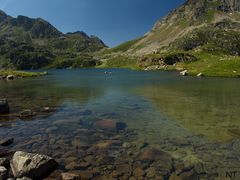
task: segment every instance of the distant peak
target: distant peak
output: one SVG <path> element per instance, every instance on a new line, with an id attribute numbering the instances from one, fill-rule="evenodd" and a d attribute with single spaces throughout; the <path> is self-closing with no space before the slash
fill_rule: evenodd
<path id="1" fill-rule="evenodd" d="M 227 11 L 225 12 L 234 11 L 240 11 L 240 0 L 187 0 L 185 4 L 184 5 L 190 6 L 196 8 L 209 8 L 210 5 L 212 7 L 210 8 L 215 8 L 221 11 Z"/>
<path id="2" fill-rule="evenodd" d="M 85 37 L 89 37 L 88 36 L 85 32 L 81 31 L 76 31 L 74 32 L 69 32 L 65 35 L 80 35 Z"/>
<path id="3" fill-rule="evenodd" d="M 2 10 L 0 10 L 0 15 L 8 15 Z"/>
<path id="4" fill-rule="evenodd" d="M 0 21 L 1 21 L 5 20 L 8 16 L 4 11 L 0 10 Z"/>

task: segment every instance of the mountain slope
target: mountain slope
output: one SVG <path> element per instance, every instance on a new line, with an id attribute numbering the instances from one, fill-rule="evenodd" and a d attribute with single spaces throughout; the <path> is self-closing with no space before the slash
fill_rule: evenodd
<path id="1" fill-rule="evenodd" d="M 221 22 L 228 21 L 230 25 L 230 23 L 235 23 L 239 28 L 240 18 L 240 0 L 189 0 L 178 8 L 169 13 L 168 15 L 157 22 L 156 23 L 151 31 L 145 35 L 143 39 L 134 45 L 135 48 L 140 47 L 144 48 L 138 48 L 136 54 L 143 54 L 150 53 L 168 45 L 178 39 L 197 29 L 201 28 L 205 28 L 207 26 L 217 24 L 221 24 Z M 234 28 L 235 30 L 239 30 L 238 28 Z"/>
<path id="2" fill-rule="evenodd" d="M 152 70 L 158 69 L 173 70 L 188 70 L 189 74 L 196 75 L 200 73 L 209 76 L 223 76 L 240 77 L 240 0 L 187 0 L 183 5 L 172 11 L 165 17 L 156 22 L 151 31 L 147 33 L 142 37 L 136 40 L 130 41 L 131 43 L 124 44 L 108 50 L 109 54 L 104 54 L 104 57 L 109 57 L 104 64 L 114 64 L 111 62 L 116 62 L 116 57 L 121 53 L 122 62 L 126 62 L 132 66 L 134 62 L 138 68 Z M 124 68 L 127 64 L 121 63 Z M 126 48 L 119 48 L 123 46 Z M 135 59 L 132 61 L 128 60 Z"/>
<path id="3" fill-rule="evenodd" d="M 46 21 L 40 18 L 34 19 L 27 17 L 23 16 L 19 16 L 16 18 L 9 16 L 4 12 L 0 10 L 0 67 L 5 68 L 30 69 L 42 68 L 47 66 L 54 67 L 55 64 L 59 68 L 66 63 L 70 68 L 74 63 L 81 67 L 89 64 L 84 61 L 83 63 L 83 58 L 92 61 L 89 65 L 96 64 L 92 63 L 93 61 L 92 53 L 106 47 L 106 46 L 98 37 L 92 36 L 88 36 L 86 33 L 82 32 L 69 33 L 65 34 L 61 32 L 56 28 Z M 67 68 L 64 65 L 63 68 Z"/>

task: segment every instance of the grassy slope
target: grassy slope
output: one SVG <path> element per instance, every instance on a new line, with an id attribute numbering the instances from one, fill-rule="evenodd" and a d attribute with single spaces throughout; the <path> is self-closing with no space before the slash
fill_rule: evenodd
<path id="1" fill-rule="evenodd" d="M 196 53 L 191 53 L 195 56 L 196 56 L 198 60 L 193 62 L 185 62 L 177 63 L 176 66 L 167 66 L 162 70 L 169 70 L 184 69 L 188 70 L 190 75 L 194 76 L 198 74 L 199 73 L 203 73 L 205 77 L 206 76 L 213 77 L 240 77 L 240 57 L 238 56 L 232 56 L 221 54 L 216 55 L 204 52 L 194 52 Z M 135 57 L 131 57 L 123 56 L 119 55 L 119 56 L 114 57 L 105 62 L 100 66 L 98 67 L 103 68 L 126 68 L 135 69 L 139 70 L 144 68 L 139 66 L 138 60 L 139 59 Z"/>
<path id="2" fill-rule="evenodd" d="M 100 68 L 128 68 L 138 70 L 141 68 L 138 65 L 137 58 L 124 56 L 122 55 L 118 55 L 120 56 L 113 57 L 109 59 L 105 62 L 99 66 L 97 67 Z"/>
<path id="3" fill-rule="evenodd" d="M 120 52 L 124 52 L 128 50 L 135 44 L 140 40 L 142 39 L 140 38 L 132 40 L 131 40 L 123 43 L 115 47 L 107 49 L 105 49 L 101 52 L 104 54 L 113 53 Z"/>
<path id="4" fill-rule="evenodd" d="M 19 76 L 24 78 L 29 77 L 35 77 L 44 75 L 47 73 L 39 72 L 30 72 L 22 71 L 6 70 L 0 70 L 0 76 L 5 75 L 10 75 Z"/>
<path id="5" fill-rule="evenodd" d="M 187 63 L 178 63 L 176 67 L 179 68 L 187 69 L 189 71 L 190 75 L 197 75 L 198 73 L 202 73 L 206 76 L 210 76 L 229 77 L 240 77 L 240 57 L 233 56 L 219 55 L 215 55 L 204 53 L 195 53 L 196 57 L 198 57 L 198 61 Z"/>

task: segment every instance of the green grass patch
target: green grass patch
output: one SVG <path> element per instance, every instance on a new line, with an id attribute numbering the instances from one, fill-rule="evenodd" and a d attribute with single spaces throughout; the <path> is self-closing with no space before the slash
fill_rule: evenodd
<path id="1" fill-rule="evenodd" d="M 185 28 L 189 26 L 189 24 L 187 20 L 183 19 L 178 22 L 178 24 L 182 27 L 180 28 Z"/>
<path id="2" fill-rule="evenodd" d="M 0 70 L 0 76 L 12 75 L 21 77 L 25 78 L 29 77 L 33 77 L 42 76 L 48 74 L 45 72 L 29 72 L 23 71 L 7 70 Z"/>
<path id="3" fill-rule="evenodd" d="M 123 43 L 115 47 L 102 50 L 102 54 L 112 53 L 119 52 L 124 52 L 128 50 L 136 43 L 140 40 L 141 40 L 141 38 L 137 38 L 139 39 L 136 39 L 129 41 Z"/>
<path id="4" fill-rule="evenodd" d="M 204 15 L 203 17 L 202 15 L 201 21 L 208 23 L 211 23 L 214 18 L 214 16 L 217 11 L 214 9 L 208 9 Z"/>
<path id="5" fill-rule="evenodd" d="M 194 62 L 190 62 L 178 63 L 176 67 L 179 68 L 186 69 L 189 71 L 190 75 L 197 75 L 198 73 L 202 73 L 206 76 L 223 77 L 240 77 L 240 57 L 238 56 L 217 55 L 216 55 L 204 53 L 195 53 L 195 55 L 198 59 L 198 60 Z"/>

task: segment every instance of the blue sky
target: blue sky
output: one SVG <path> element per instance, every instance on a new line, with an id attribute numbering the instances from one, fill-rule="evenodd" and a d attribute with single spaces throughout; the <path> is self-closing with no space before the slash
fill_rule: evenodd
<path id="1" fill-rule="evenodd" d="M 141 36 L 150 30 L 156 21 L 161 17 L 167 14 L 171 10 L 182 4 L 185 0 L 0 0 L 0 9 L 4 10 L 8 14 L 15 17 L 18 15 L 23 15 L 31 17 L 40 17 L 47 20 L 61 31 L 63 32 L 84 31 L 90 35 L 96 35 L 102 39 L 108 46 L 114 46 L 128 40 L 134 39 Z"/>

